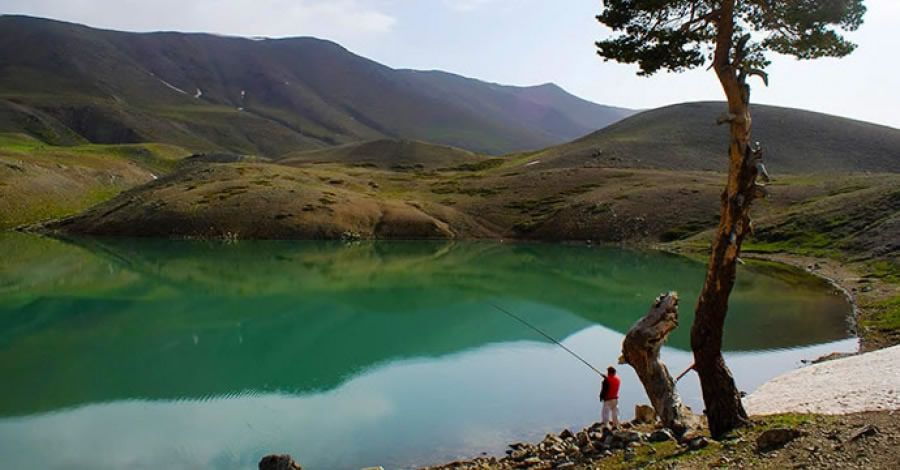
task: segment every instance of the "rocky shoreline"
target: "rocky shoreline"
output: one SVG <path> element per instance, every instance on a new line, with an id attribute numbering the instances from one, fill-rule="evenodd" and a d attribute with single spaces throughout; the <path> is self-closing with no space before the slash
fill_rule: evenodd
<path id="1" fill-rule="evenodd" d="M 692 431 L 677 438 L 671 431 L 643 421 L 637 420 L 625 424 L 618 429 L 611 429 L 596 423 L 577 432 L 573 432 L 567 429 L 558 434 L 549 434 L 539 443 L 516 443 L 509 445 L 506 458 L 482 457 L 467 461 L 458 461 L 438 466 L 428 467 L 424 470 L 469 470 L 496 469 L 500 470 L 525 468 L 533 470 L 565 469 L 582 467 L 587 464 L 618 455 L 627 463 L 635 458 L 637 449 L 648 446 L 652 443 L 672 442 L 690 451 L 703 449 L 709 445 L 709 439 L 698 431 Z"/>
<path id="2" fill-rule="evenodd" d="M 736 430 L 720 441 L 711 440 L 701 428 L 678 439 L 659 427 L 642 423 L 617 431 L 597 431 L 597 424 L 576 433 L 566 430 L 558 435 L 549 435 L 538 444 L 512 444 L 504 458 L 484 457 L 429 467 L 422 470 L 502 470 L 521 469 L 536 470 L 565 469 L 584 470 L 645 468 L 665 470 L 678 469 L 786 468 L 807 469 L 851 468 L 858 469 L 895 469 L 900 453 L 900 422 L 892 412 L 883 411 L 834 416 L 800 414 L 754 417 L 751 426 Z"/>

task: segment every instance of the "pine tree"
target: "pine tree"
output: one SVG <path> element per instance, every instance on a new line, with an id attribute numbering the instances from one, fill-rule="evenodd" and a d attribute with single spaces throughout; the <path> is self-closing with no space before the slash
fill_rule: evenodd
<path id="1" fill-rule="evenodd" d="M 717 76 L 727 101 L 727 110 L 717 121 L 730 126 L 729 167 L 726 187 L 721 196 L 720 222 L 714 238 L 706 278 L 697 306 L 691 333 L 691 344 L 695 360 L 694 367 L 699 376 L 711 434 L 717 438 L 746 423 L 748 418 L 732 376 L 721 353 L 724 323 L 743 241 L 752 231 L 750 208 L 754 200 L 766 195 L 765 183 L 769 178 L 764 166 L 762 147 L 751 139 L 750 77 L 759 77 L 767 86 L 769 79 L 765 71 L 770 53 L 790 55 L 800 59 L 847 56 L 857 47 L 842 36 L 843 32 L 856 30 L 862 23 L 866 9 L 862 0 L 604 0 L 602 13 L 596 18 L 615 32 L 612 37 L 597 43 L 598 53 L 607 60 L 639 65 L 638 75 L 651 75 L 661 70 L 677 72 L 708 65 Z"/>

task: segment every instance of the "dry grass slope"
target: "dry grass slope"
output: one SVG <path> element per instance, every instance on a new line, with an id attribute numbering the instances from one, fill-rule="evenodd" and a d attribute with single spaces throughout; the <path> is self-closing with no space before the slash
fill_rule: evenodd
<path id="1" fill-rule="evenodd" d="M 417 171 L 455 168 L 464 165 L 477 165 L 489 160 L 489 157 L 453 147 L 430 144 L 426 142 L 382 139 L 360 143 L 348 144 L 341 146 L 318 150 L 295 152 L 289 153 L 278 161 L 283 164 L 295 166 L 305 164 L 328 163 L 338 163 L 350 166 L 375 168 L 400 171 Z"/>
<path id="2" fill-rule="evenodd" d="M 534 168 L 561 168 L 585 166 L 661 169 L 681 171 L 727 171 L 727 129 L 716 126 L 716 119 L 725 109 L 724 104 L 715 101 L 679 104 L 643 112 L 573 142 L 528 155 L 529 161 L 541 161 Z M 767 165 L 775 176 L 787 173 L 805 173 L 900 172 L 900 130 L 888 127 L 813 112 L 770 106 L 758 105 L 753 107 L 753 135 L 764 147 Z"/>
<path id="3" fill-rule="evenodd" d="M 471 217 L 451 208 L 433 202 L 384 197 L 365 178 L 263 163 L 232 163 L 194 166 L 125 193 L 80 215 L 47 224 L 49 230 L 95 235 L 136 236 L 218 239 L 262 238 L 283 239 L 391 238 L 428 239 L 492 237 L 493 233 Z"/>

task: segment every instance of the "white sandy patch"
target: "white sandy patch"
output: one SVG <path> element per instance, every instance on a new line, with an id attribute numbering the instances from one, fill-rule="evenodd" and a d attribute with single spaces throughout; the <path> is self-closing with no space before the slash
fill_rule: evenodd
<path id="1" fill-rule="evenodd" d="M 763 415 L 793 412 L 804 412 L 824 414 L 846 414 L 867 411 L 900 410 L 900 345 L 890 348 L 842 359 L 825 362 L 789 372 L 766 383 L 744 400 L 745 407 L 750 415 Z"/>

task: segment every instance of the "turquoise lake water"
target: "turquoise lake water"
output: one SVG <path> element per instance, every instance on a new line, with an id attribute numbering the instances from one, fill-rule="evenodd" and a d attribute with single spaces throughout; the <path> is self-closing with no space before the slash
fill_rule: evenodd
<path id="1" fill-rule="evenodd" d="M 681 296 L 681 322 L 662 354 L 675 374 L 691 363 L 688 340 L 693 308 L 706 269 L 702 263 L 662 253 L 569 245 L 421 242 L 332 243 L 328 242 L 241 242 L 233 244 L 182 241 L 81 239 L 67 242 L 17 234 L 0 234 L 0 467 L 56 469 L 251 469 L 267 453 L 290 453 L 307 469 L 350 469 L 376 465 L 402 469 L 487 453 L 501 455 L 507 442 L 539 439 L 547 432 L 579 428 L 599 419 L 599 377 L 559 348 L 491 306 L 497 304 L 529 320 L 601 368 L 616 361 L 624 334 L 662 291 L 677 290 Z M 822 354 L 855 349 L 846 321 L 851 307 L 825 283 L 788 271 L 768 271 L 742 266 L 726 327 L 726 355 L 740 388 L 749 392 L 769 379 Z M 620 366 L 623 383 L 621 407 L 627 418 L 635 404 L 648 401 L 630 368 Z M 683 398 L 696 410 L 702 409 L 697 379 L 691 374 L 679 386 Z"/>

